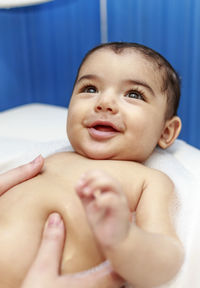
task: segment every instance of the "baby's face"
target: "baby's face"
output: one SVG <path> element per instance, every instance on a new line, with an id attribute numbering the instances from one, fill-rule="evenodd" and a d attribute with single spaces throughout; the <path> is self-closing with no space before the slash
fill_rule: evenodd
<path id="1" fill-rule="evenodd" d="M 161 136 L 165 123 L 165 115 L 167 104 L 167 97 L 161 91 L 162 82 L 160 73 L 150 62 L 137 52 L 131 51 L 126 51 L 121 54 L 116 54 L 112 51 L 108 49 L 102 49 L 91 54 L 81 68 L 72 96 L 69 108 L 67 130 L 69 139 L 75 151 L 87 157 L 95 159 L 108 159 L 131 160 L 142 162 L 148 158 L 156 146 Z"/>

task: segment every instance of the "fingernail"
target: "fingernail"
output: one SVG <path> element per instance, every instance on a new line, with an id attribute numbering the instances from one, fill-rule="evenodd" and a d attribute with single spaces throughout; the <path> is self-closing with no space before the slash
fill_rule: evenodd
<path id="1" fill-rule="evenodd" d="M 79 181 L 78 181 L 76 186 L 79 187 L 83 186 L 85 182 L 84 181 L 83 179 L 79 179 Z"/>
<path id="2" fill-rule="evenodd" d="M 49 216 L 48 221 L 48 226 L 58 226 L 61 222 L 61 218 L 59 214 L 57 213 L 53 213 Z"/>
<path id="3" fill-rule="evenodd" d="M 82 188 L 84 189 L 82 190 L 85 195 L 89 195 L 91 190 L 90 188 L 86 186 L 87 187 Z"/>
<path id="4" fill-rule="evenodd" d="M 34 160 L 30 162 L 31 164 L 36 165 L 40 163 L 42 158 L 42 156 L 40 155 L 38 156 L 37 156 Z"/>

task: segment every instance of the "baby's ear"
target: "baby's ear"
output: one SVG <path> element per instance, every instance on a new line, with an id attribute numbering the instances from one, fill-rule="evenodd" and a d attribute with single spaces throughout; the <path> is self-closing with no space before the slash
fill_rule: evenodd
<path id="1" fill-rule="evenodd" d="M 181 119 L 177 116 L 175 116 L 170 119 L 166 121 L 165 126 L 162 133 L 160 138 L 158 142 L 158 145 L 163 149 L 165 149 L 169 147 L 175 140 L 178 136 L 181 130 L 181 125 L 182 127 Z"/>

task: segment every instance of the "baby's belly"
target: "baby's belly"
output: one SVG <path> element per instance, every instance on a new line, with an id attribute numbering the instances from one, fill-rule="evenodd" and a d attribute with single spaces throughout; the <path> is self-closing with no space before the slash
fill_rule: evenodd
<path id="1" fill-rule="evenodd" d="M 0 288 L 18 288 L 33 260 L 35 256 L 39 246 L 45 221 L 50 213 L 55 211 L 61 213 L 65 223 L 66 231 L 66 237 L 62 262 L 61 273 L 67 273 L 83 271 L 97 265 L 103 261 L 103 257 L 99 251 L 90 229 L 87 223 L 86 217 L 81 204 L 78 198 L 72 188 L 68 187 L 68 191 L 63 183 L 58 186 L 49 180 L 47 185 L 45 177 L 38 176 L 38 177 L 19 185 L 6 193 L 0 199 Z"/>

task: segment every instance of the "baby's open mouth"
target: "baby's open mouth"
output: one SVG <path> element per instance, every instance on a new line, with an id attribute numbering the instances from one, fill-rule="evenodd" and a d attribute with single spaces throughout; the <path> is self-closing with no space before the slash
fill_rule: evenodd
<path id="1" fill-rule="evenodd" d="M 113 123 L 107 122 L 102 123 L 96 122 L 97 123 L 92 123 L 88 128 L 89 133 L 92 138 L 98 141 L 101 141 L 109 139 L 115 136 L 119 133 L 119 131 L 115 126 Z"/>
<path id="2" fill-rule="evenodd" d="M 117 131 L 114 127 L 107 125 L 96 125 L 90 128 L 92 128 L 96 129 L 96 130 L 104 132 L 117 132 Z"/>

